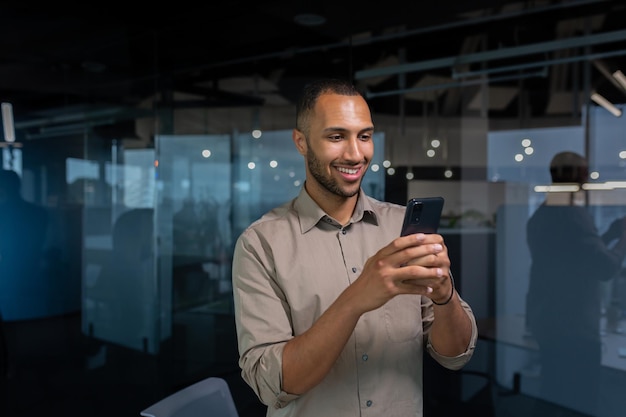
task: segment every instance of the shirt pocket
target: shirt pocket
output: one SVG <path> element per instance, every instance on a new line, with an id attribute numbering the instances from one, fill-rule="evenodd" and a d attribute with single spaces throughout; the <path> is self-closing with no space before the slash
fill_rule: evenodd
<path id="1" fill-rule="evenodd" d="M 384 318 L 388 339 L 393 342 L 404 342 L 413 340 L 420 336 L 422 327 L 421 320 L 421 296 L 403 294 L 396 296 L 387 302 L 383 307 Z"/>

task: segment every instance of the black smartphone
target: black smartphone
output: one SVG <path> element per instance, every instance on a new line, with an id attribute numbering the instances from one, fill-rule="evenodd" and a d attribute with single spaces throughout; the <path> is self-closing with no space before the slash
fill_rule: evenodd
<path id="1" fill-rule="evenodd" d="M 438 229 L 444 203 L 443 197 L 428 197 L 424 198 L 413 198 L 408 201 L 406 206 L 404 219 L 401 231 L 401 236 L 417 233 L 436 233 Z"/>

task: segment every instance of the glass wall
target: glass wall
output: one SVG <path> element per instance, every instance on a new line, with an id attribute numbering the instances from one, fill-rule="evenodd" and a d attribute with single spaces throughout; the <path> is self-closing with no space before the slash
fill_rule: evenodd
<path id="1" fill-rule="evenodd" d="M 150 354 L 158 354 L 162 343 L 171 337 L 178 318 L 193 312 L 199 314 L 232 314 L 230 271 L 232 251 L 236 237 L 248 225 L 272 208 L 285 203 L 297 195 L 304 181 L 302 157 L 290 143 L 291 130 L 262 132 L 255 138 L 251 132 L 232 135 L 158 135 L 154 149 L 126 149 L 112 143 L 110 160 L 99 167 L 98 162 L 71 158 L 67 160 L 68 184 L 89 183 L 85 189 L 84 226 L 82 325 L 83 332 L 93 338 Z M 384 171 L 375 167 L 382 167 L 382 151 L 376 152 L 372 171 L 362 185 L 378 198 L 384 198 Z M 376 148 L 384 149 L 383 134 L 375 134 Z M 104 182 L 105 198 L 97 198 L 94 191 Z M 105 172 L 101 182 L 99 172 Z"/>
<path id="2" fill-rule="evenodd" d="M 589 132 L 584 125 L 495 132 L 489 134 L 489 178 L 503 182 L 510 191 L 497 213 L 496 254 L 496 292 L 494 322 L 487 323 L 496 343 L 494 352 L 496 377 L 499 384 L 588 415 L 614 415 L 624 405 L 619 393 L 624 387 L 624 362 L 619 349 L 625 342 L 621 321 L 624 315 L 623 268 L 618 264 L 620 251 L 611 251 L 622 232 L 617 231 L 610 237 L 606 234 L 614 221 L 626 216 L 626 193 L 623 182 L 624 174 L 623 144 L 614 132 L 624 132 L 624 119 L 615 117 L 602 108 L 589 108 Z M 581 187 L 571 181 L 558 184 L 552 183 L 550 167 L 555 167 L 553 156 L 566 151 L 588 156 L 589 170 Z M 569 365 L 578 370 L 567 378 Z"/>
<path id="3" fill-rule="evenodd" d="M 23 209 L 14 217 L 3 216 L 3 225 L 19 225 L 24 247 L 7 258 L 12 245 L 3 240 L 0 280 L 0 309 L 4 322 L 7 382 L 3 387 L 3 416 L 35 415 L 44 408 L 62 410 L 63 402 L 74 401 L 75 412 L 86 414 L 101 407 L 122 407 L 132 415 L 164 396 L 207 375 L 227 378 L 242 415 L 264 415 L 263 408 L 239 376 L 230 276 L 233 246 L 240 233 L 265 212 L 296 197 L 304 182 L 304 165 L 292 142 L 293 103 L 242 106 L 196 105 L 186 109 L 165 106 L 156 91 L 143 107 L 124 110 L 119 118 L 132 121 L 132 132 L 103 132 L 101 114 L 81 116 L 81 127 L 11 144 L 2 141 L 2 166 L 20 175 L 22 199 L 40 210 Z M 441 195 L 446 199 L 441 232 L 447 243 L 460 294 L 470 303 L 478 319 L 480 338 L 477 352 L 467 368 L 488 380 L 489 397 L 474 396 L 479 387 L 465 384 L 462 373 L 454 374 L 454 391 L 446 384 L 442 390 L 457 393 L 467 407 L 483 402 L 498 416 L 527 415 L 621 415 L 626 406 L 623 393 L 626 388 L 626 264 L 613 247 L 620 234 L 614 221 L 626 214 L 626 120 L 591 102 L 586 76 L 573 80 L 579 98 L 554 94 L 545 114 L 533 114 L 532 83 L 555 71 L 585 74 L 582 59 L 544 65 L 544 72 L 525 72 L 523 62 L 507 78 L 492 72 L 460 74 L 455 82 L 432 81 L 410 89 L 370 92 L 376 130 L 374 158 L 362 186 L 370 196 L 402 204 L 411 197 Z M 578 152 L 589 164 L 584 184 L 557 191 L 549 174 L 553 156 L 562 151 Z M 546 202 L 570 208 L 540 227 L 529 226 L 529 221 Z M 380 100 L 388 93 L 406 105 L 399 114 L 387 114 Z M 552 326 L 549 332 L 532 326 L 531 311 Z M 566 361 L 563 369 L 546 360 L 555 354 Z M 541 278 L 538 299 L 531 288 L 532 276 Z M 449 377 L 427 368 L 428 376 L 438 381 Z M 534 269 L 541 261 L 554 268 L 545 273 Z M 559 242 L 539 249 L 531 245 L 536 242 Z M 446 104 L 462 111 L 446 113 Z M 575 222 L 552 227 L 571 217 Z M 31 392 L 39 392 L 37 401 L 31 401 Z M 367 84 L 357 75 L 359 87 Z"/>

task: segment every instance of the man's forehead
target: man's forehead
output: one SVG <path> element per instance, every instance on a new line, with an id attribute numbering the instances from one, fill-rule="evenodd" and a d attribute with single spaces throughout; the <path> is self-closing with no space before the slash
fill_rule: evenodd
<path id="1" fill-rule="evenodd" d="M 335 118 L 339 120 L 359 119 L 362 123 L 365 119 L 371 125 L 371 115 L 369 107 L 362 96 L 349 96 L 333 94 L 325 94 L 318 99 L 314 110 L 315 116 L 327 119 L 331 119 Z"/>

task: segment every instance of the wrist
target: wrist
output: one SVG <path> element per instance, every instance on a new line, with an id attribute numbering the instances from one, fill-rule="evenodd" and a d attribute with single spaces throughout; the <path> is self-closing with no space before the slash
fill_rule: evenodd
<path id="1" fill-rule="evenodd" d="M 432 299 L 431 300 L 435 305 L 442 306 L 447 304 L 451 301 L 453 296 L 454 296 L 455 290 L 455 285 L 454 280 L 451 273 L 449 273 L 449 277 L 451 285 L 451 288 L 449 296 L 444 300 L 439 302 Z"/>

